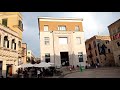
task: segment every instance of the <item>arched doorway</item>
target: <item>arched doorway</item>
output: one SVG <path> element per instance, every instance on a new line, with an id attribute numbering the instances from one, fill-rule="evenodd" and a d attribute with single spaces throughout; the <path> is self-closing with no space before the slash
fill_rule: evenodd
<path id="1" fill-rule="evenodd" d="M 7 64 L 6 67 L 6 77 L 12 76 L 12 64 Z"/>

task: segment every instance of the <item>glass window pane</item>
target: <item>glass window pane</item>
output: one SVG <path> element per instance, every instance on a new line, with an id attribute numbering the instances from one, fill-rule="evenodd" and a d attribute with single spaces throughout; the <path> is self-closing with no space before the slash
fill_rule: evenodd
<path id="1" fill-rule="evenodd" d="M 44 25 L 44 31 L 48 31 L 48 25 Z"/>
<path id="2" fill-rule="evenodd" d="M 68 42 L 68 41 L 67 37 L 59 37 L 59 44 L 67 44 Z"/>
<path id="3" fill-rule="evenodd" d="M 81 38 L 80 37 L 76 37 L 77 44 L 81 44 Z"/>

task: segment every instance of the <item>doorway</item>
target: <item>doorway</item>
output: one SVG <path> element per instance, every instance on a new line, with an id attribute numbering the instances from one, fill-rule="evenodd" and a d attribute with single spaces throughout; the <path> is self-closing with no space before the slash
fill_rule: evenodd
<path id="1" fill-rule="evenodd" d="M 68 52 L 60 52 L 61 61 L 61 65 L 64 66 L 69 66 L 69 57 Z"/>
<path id="2" fill-rule="evenodd" d="M 0 76 L 2 76 L 2 61 L 0 61 Z"/>
<path id="3" fill-rule="evenodd" d="M 12 65 L 9 65 L 8 63 L 6 73 L 6 78 L 8 76 L 12 76 Z"/>

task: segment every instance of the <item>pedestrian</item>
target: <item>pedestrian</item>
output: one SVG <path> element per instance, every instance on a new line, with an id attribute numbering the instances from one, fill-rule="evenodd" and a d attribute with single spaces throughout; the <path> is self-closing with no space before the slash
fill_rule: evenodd
<path id="1" fill-rule="evenodd" d="M 40 70 L 38 68 L 37 72 L 37 76 L 39 79 L 40 75 Z"/>
<path id="2" fill-rule="evenodd" d="M 96 63 L 95 65 L 96 69 L 98 67 Z"/>
<path id="3" fill-rule="evenodd" d="M 69 67 L 70 71 L 72 70 L 71 67 L 72 66 Z"/>

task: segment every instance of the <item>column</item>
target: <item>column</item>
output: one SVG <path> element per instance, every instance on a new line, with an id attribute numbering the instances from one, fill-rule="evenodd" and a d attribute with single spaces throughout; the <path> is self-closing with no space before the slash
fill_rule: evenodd
<path id="1" fill-rule="evenodd" d="M 16 47 L 16 51 L 18 51 L 18 38 L 15 38 Z"/>
<path id="2" fill-rule="evenodd" d="M 9 49 L 11 49 L 11 44 L 12 40 L 8 37 L 9 43 Z"/>
<path id="3" fill-rule="evenodd" d="M 1 47 L 3 47 L 4 37 L 5 36 L 1 35 Z"/>

